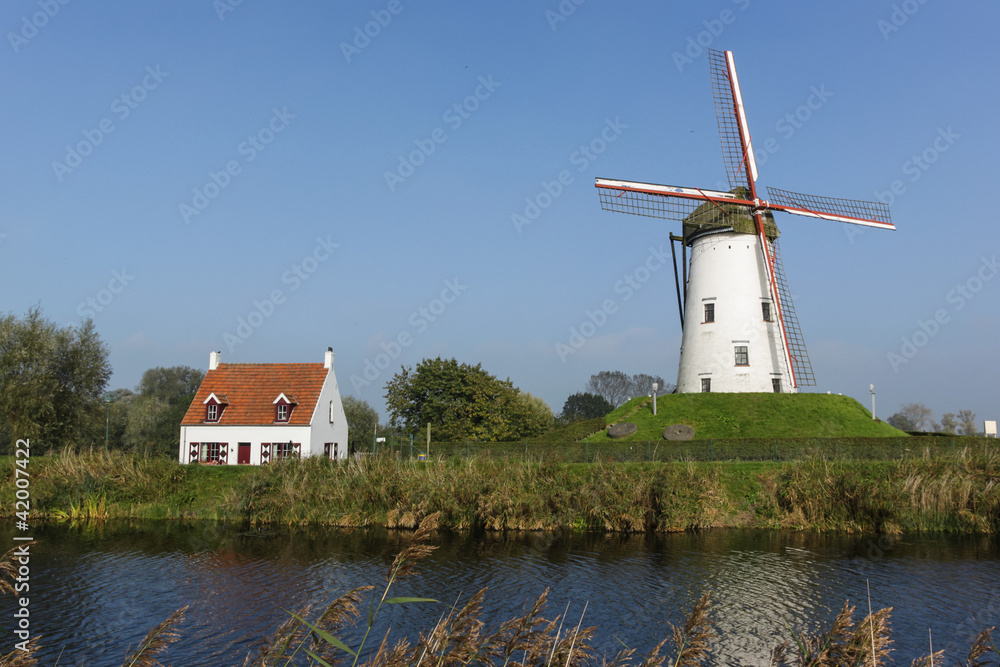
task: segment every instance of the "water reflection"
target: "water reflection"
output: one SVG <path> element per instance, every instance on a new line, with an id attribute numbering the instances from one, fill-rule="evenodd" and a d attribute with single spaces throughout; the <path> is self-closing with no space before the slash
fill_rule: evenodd
<path id="1" fill-rule="evenodd" d="M 551 588 L 549 617 L 565 611 L 574 624 L 588 602 L 585 624 L 597 625 L 599 651 L 613 653 L 626 645 L 646 651 L 670 633 L 667 621 L 679 623 L 705 589 L 713 591 L 716 664 L 765 665 L 770 648 L 788 638 L 787 625 L 812 632 L 829 623 L 846 599 L 867 611 L 867 585 L 871 583 L 872 607 L 894 606 L 892 621 L 896 663 L 926 652 L 927 628 L 933 628 L 936 646 L 965 650 L 979 626 L 1000 624 L 1000 561 L 992 538 L 909 537 L 898 539 L 748 531 L 711 531 L 698 534 L 639 536 L 532 533 L 512 535 L 441 534 L 438 550 L 418 567 L 420 575 L 401 582 L 396 594 L 435 597 L 443 602 L 393 608 L 385 620 L 398 633 L 413 635 L 432 626 L 446 606 L 487 587 L 485 614 L 494 623 L 516 615 L 546 588 Z M 254 531 L 207 522 L 171 523 L 132 522 L 81 527 L 51 526 L 40 528 L 32 557 L 32 627 L 44 635 L 42 664 L 77 665 L 119 664 L 128 645 L 135 646 L 149 628 L 183 605 L 191 604 L 180 642 L 170 649 L 167 664 L 238 665 L 246 653 L 287 618 L 287 612 L 307 604 L 322 605 L 351 588 L 365 584 L 383 585 L 386 570 L 407 535 L 377 530 L 309 529 Z M 8 597 L 1 607 L 5 616 L 13 608 Z"/>

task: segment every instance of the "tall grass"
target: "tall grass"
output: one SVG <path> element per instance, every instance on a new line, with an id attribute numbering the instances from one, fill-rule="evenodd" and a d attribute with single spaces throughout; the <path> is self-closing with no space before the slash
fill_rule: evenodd
<path id="1" fill-rule="evenodd" d="M 564 464 L 548 461 L 478 457 L 413 461 L 376 456 L 335 463 L 315 458 L 256 467 L 180 465 L 174 462 L 99 451 L 32 458 L 31 497 L 33 518 L 96 520 L 128 518 L 198 518 L 257 524 L 314 524 L 353 527 L 374 525 L 412 530 L 427 515 L 438 512 L 443 527 L 459 530 L 589 530 L 623 532 L 671 532 L 723 527 L 765 528 L 890 533 L 924 531 L 988 534 L 1000 531 L 1000 454 L 988 448 L 959 449 L 945 457 L 916 457 L 899 461 L 832 461 L 819 458 L 787 463 L 622 463 Z M 13 515 L 15 493 L 13 464 L 0 466 L 0 514 Z"/>

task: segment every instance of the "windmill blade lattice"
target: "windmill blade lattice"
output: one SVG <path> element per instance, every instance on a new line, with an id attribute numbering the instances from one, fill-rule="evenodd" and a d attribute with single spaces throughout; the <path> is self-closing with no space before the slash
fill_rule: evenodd
<path id="1" fill-rule="evenodd" d="M 728 64 L 725 52 L 709 49 L 708 53 L 715 106 L 726 171 L 731 190 L 740 187 L 752 189 L 747 174 L 746 154 L 744 152 L 744 143 L 741 137 L 739 118 L 734 98 L 733 83 L 730 77 Z"/>
<path id="2" fill-rule="evenodd" d="M 771 243 L 774 265 L 774 275 L 782 309 L 782 322 L 794 373 L 794 377 L 798 386 L 816 386 L 815 377 L 806 348 L 804 339 L 797 318 L 787 281 L 785 275 L 778 240 L 776 239 Z"/>
<path id="3" fill-rule="evenodd" d="M 851 218 L 861 221 L 880 223 L 889 227 L 893 227 L 888 206 L 880 202 L 846 199 L 804 194 L 768 187 L 769 204 L 796 209 L 787 212 L 810 214 L 821 217 L 827 214 L 841 221 L 845 218 Z"/>

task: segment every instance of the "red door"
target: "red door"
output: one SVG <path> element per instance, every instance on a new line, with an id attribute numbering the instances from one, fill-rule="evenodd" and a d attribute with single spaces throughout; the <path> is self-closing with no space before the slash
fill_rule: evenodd
<path id="1" fill-rule="evenodd" d="M 245 464 L 250 464 L 251 454 L 251 447 L 250 443 L 238 443 L 238 454 L 237 463 L 242 465 Z"/>

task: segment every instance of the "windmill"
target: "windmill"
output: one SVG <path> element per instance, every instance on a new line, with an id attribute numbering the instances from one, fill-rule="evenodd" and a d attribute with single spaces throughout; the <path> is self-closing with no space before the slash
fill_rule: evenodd
<path id="1" fill-rule="evenodd" d="M 709 61 L 717 117 L 730 192 L 597 178 L 596 182 L 603 210 L 682 221 L 682 236 L 670 235 L 672 253 L 675 241 L 681 244 L 683 281 L 678 277 L 675 253 L 674 268 L 682 335 L 677 391 L 681 393 L 710 391 L 733 392 L 795 392 L 800 387 L 816 384 L 783 271 L 773 211 L 777 211 L 885 229 L 894 229 L 886 204 L 824 197 L 768 188 L 769 201 L 759 199 L 756 185 L 757 169 L 732 53 L 709 50 Z"/>

